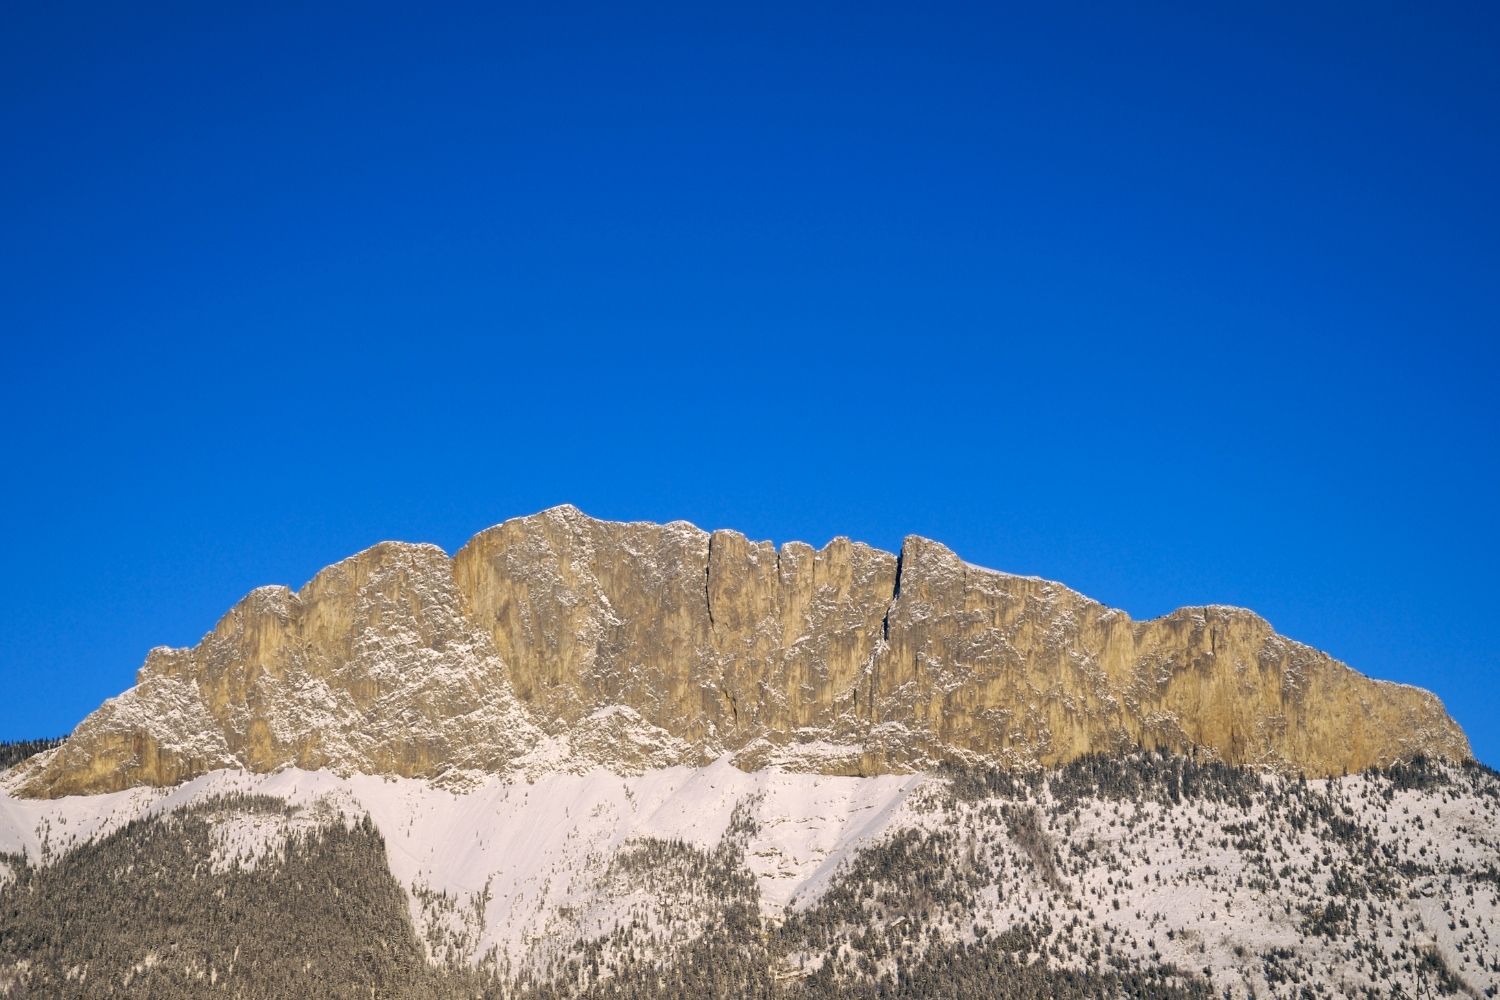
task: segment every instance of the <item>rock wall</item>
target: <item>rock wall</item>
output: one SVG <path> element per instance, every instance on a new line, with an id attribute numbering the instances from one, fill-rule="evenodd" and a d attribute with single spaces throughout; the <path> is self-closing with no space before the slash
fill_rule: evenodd
<path id="1" fill-rule="evenodd" d="M 688 524 L 605 523 L 563 506 L 483 531 L 451 559 L 434 546 L 383 543 L 321 572 L 297 593 L 274 586 L 253 591 L 193 649 L 153 649 L 132 689 L 101 706 L 61 747 L 24 763 L 8 782 L 24 794 L 51 796 L 177 782 L 220 766 L 265 771 L 284 766 L 461 779 L 465 774 L 607 767 L 623 772 L 732 756 L 737 764 L 862 774 L 921 769 L 946 761 L 1029 766 L 1142 746 L 1205 753 L 1236 763 L 1334 775 L 1416 755 L 1468 759 L 1468 742 L 1433 695 L 1365 677 L 1315 650 L 1283 638 L 1251 612 L 1225 607 L 1190 608 L 1140 623 L 1057 584 L 972 567 L 935 542 L 912 536 L 897 556 L 840 538 L 821 548 L 753 542 L 733 531 L 704 532 Z"/>

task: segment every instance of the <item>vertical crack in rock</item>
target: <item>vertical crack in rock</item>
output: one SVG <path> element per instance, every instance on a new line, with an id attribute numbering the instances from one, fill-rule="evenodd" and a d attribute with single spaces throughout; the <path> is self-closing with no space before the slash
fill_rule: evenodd
<path id="1" fill-rule="evenodd" d="M 710 576 L 712 567 L 714 534 L 709 532 L 706 549 L 704 575 L 704 589 L 705 603 L 710 633 L 714 630 L 715 624 L 714 618 Z"/>
<path id="2" fill-rule="evenodd" d="M 903 563 L 907 543 L 903 541 L 901 548 L 897 551 L 893 586 L 891 599 L 885 614 L 882 619 L 882 639 L 889 642 L 889 623 L 890 613 L 896 602 L 900 598 Z"/>

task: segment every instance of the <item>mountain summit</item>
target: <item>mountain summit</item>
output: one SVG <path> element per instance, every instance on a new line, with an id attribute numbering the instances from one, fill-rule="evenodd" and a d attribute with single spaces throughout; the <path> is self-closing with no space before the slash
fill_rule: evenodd
<path id="1" fill-rule="evenodd" d="M 566 506 L 506 522 L 475 535 L 452 559 L 436 546 L 384 542 L 323 570 L 298 591 L 265 586 L 244 597 L 194 648 L 151 650 L 133 687 L 93 712 L 59 748 L 30 759 L 9 781 L 20 795 L 48 797 L 175 783 L 224 767 L 265 773 L 285 767 L 466 781 L 487 774 L 581 771 L 600 766 L 625 774 L 728 757 L 739 767 L 866 775 L 924 770 L 940 764 L 1048 765 L 1141 747 L 1327 776 L 1422 756 L 1469 760 L 1468 740 L 1430 692 L 1365 677 L 1322 653 L 1278 635 L 1258 615 L 1226 606 L 1186 608 L 1152 621 L 1134 621 L 1059 584 L 970 566 L 939 543 L 911 535 L 896 555 L 839 537 L 822 547 L 752 541 L 734 531 L 705 532 L 690 523 L 608 523 Z"/>

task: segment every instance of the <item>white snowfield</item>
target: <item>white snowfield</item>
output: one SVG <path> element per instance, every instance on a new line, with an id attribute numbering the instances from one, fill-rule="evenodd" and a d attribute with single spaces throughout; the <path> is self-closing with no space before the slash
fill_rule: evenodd
<path id="1" fill-rule="evenodd" d="M 529 783 L 495 778 L 458 793 L 422 780 L 289 769 L 267 775 L 221 769 L 170 789 L 139 788 L 113 793 L 46 800 L 0 796 L 0 853 L 21 853 L 45 861 L 134 820 L 234 792 L 273 795 L 307 808 L 291 820 L 261 815 L 232 817 L 221 825 L 225 856 L 251 860 L 330 808 L 352 819 L 367 812 L 383 835 L 392 873 L 410 895 L 414 922 L 440 957 L 476 959 L 490 952 L 514 966 L 536 957 L 536 945 L 555 931 L 558 911 L 577 910 L 587 902 L 615 852 L 634 838 L 676 839 L 708 850 L 720 843 L 737 803 L 753 803 L 759 830 L 746 849 L 746 860 L 759 879 L 763 907 L 768 914 L 780 913 L 795 895 L 814 895 L 849 852 L 887 829 L 923 776 L 849 778 L 774 771 L 744 772 L 723 760 L 701 769 L 673 768 L 624 777 L 601 769 L 584 775 L 551 774 Z M 595 910 L 591 924 L 609 926 L 611 914 Z M 483 909 L 482 928 L 472 926 L 477 906 Z M 467 955 L 450 954 L 461 941 Z M 433 905 L 444 896 L 457 905 Z"/>
<path id="2" fill-rule="evenodd" d="M 955 799 L 945 778 L 923 774 L 854 778 L 766 770 L 745 773 L 724 760 L 700 769 L 670 768 L 627 777 L 606 771 L 546 775 L 530 781 L 494 777 L 459 791 L 420 780 L 288 769 L 268 775 L 219 770 L 179 786 L 41 801 L 0 795 L 0 851 L 46 862 L 131 820 L 237 792 L 277 796 L 301 807 L 288 817 L 229 810 L 215 820 L 224 862 L 250 863 L 300 827 L 369 814 L 383 835 L 392 872 L 407 894 L 413 920 L 434 961 L 491 962 L 501 972 L 537 968 L 574 945 L 636 921 L 671 942 L 693 932 L 692 900 L 656 898 L 621 879 L 611 864 L 638 841 L 658 837 L 711 851 L 737 819 L 751 819 L 742 857 L 758 883 L 761 913 L 772 921 L 815 903 L 838 876 L 885 878 L 876 866 L 851 864 L 861 850 L 909 829 L 946 840 L 942 877 L 980 886 L 971 904 L 916 913 L 867 897 L 863 920 L 890 928 L 912 919 L 943 941 L 971 941 L 1015 927 L 1045 925 L 1051 962 L 1090 968 L 1110 954 L 1172 965 L 1210 980 L 1216 993 L 1237 996 L 1296 995 L 1297 984 L 1276 970 L 1293 966 L 1340 994 L 1390 995 L 1396 985 L 1420 996 L 1424 955 L 1440 961 L 1473 996 L 1500 994 L 1500 799 L 1493 779 L 1441 764 L 1449 783 L 1430 791 L 1410 790 L 1367 774 L 1299 784 L 1272 774 L 1252 776 L 1244 799 L 1056 798 L 1046 782 L 1004 798 Z M 1017 833 L 1018 810 L 1033 816 L 1038 836 Z M 795 970 L 817 967 L 824 956 L 794 955 Z"/>

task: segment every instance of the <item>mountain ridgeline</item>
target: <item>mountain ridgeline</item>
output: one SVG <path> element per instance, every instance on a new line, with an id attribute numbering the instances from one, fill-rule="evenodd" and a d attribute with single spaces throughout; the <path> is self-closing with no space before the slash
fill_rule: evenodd
<path id="1" fill-rule="evenodd" d="M 478 775 L 610 769 L 625 774 L 728 757 L 738 766 L 866 776 L 926 770 L 942 765 L 1032 767 L 1145 748 L 1324 777 L 1426 756 L 1466 762 L 1472 755 L 1462 732 L 1428 691 L 1370 679 L 1316 650 L 1277 635 L 1264 619 L 1240 609 L 1210 605 L 1139 622 L 1055 583 L 975 568 L 938 543 L 912 535 L 896 555 L 841 538 L 822 547 L 750 541 L 734 531 L 705 532 L 689 524 L 614 523 L 561 507 L 486 529 L 451 557 L 433 545 L 383 543 L 323 570 L 299 591 L 265 586 L 246 596 L 194 648 L 151 650 L 134 687 L 100 707 L 60 746 L 25 760 L 8 783 L 18 795 L 45 797 L 170 785 L 222 767 L 266 773 L 287 766 L 462 781 Z"/>

